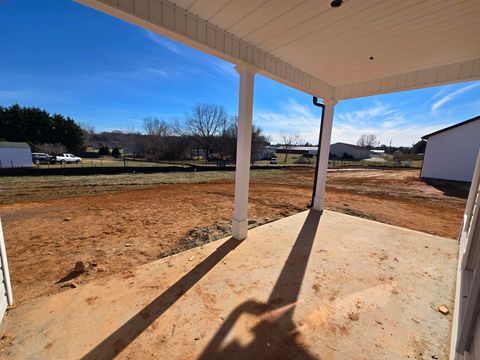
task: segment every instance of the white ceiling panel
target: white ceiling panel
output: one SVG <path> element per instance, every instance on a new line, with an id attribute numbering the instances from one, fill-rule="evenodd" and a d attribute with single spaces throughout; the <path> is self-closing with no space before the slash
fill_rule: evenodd
<path id="1" fill-rule="evenodd" d="M 280 81 L 288 77 L 287 83 L 310 92 L 320 89 L 349 97 L 457 81 L 462 81 L 480 78 L 478 65 L 480 60 L 480 0 L 345 0 L 342 6 L 335 8 L 330 7 L 331 0 L 180 0 L 173 3 L 167 0 L 78 0 L 84 3 L 116 16 L 233 62 L 249 62 L 258 67 L 262 73 Z M 135 9 L 142 9 L 141 14 Z"/>

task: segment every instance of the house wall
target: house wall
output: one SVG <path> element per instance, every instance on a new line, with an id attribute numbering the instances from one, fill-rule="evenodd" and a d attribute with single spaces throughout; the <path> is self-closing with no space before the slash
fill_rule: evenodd
<path id="1" fill-rule="evenodd" d="M 341 143 L 335 143 L 330 146 L 330 153 L 332 156 L 336 156 L 338 158 L 342 158 L 345 152 L 346 154 L 352 155 L 354 159 L 362 159 L 369 158 L 370 156 L 370 151 L 366 149 L 357 149 Z"/>
<path id="2" fill-rule="evenodd" d="M 25 167 L 32 167 L 32 161 L 31 152 L 30 148 L 7 148 L 9 147 L 1 148 L 0 146 L 0 168 Z"/>
<path id="3" fill-rule="evenodd" d="M 432 136 L 428 138 L 427 143 L 421 177 L 470 182 L 472 180 L 476 159 L 480 146 L 480 121 L 475 121 Z"/>

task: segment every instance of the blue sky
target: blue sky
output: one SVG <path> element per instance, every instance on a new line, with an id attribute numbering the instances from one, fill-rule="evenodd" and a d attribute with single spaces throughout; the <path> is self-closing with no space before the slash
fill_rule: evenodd
<path id="1" fill-rule="evenodd" d="M 76 121 L 93 127 L 97 130 L 142 130 L 142 118 L 149 116 L 159 116 L 168 121 L 182 119 L 195 103 L 213 103 L 223 105 L 230 114 L 236 114 L 238 97 L 238 77 L 232 65 L 69 0 L 0 0 L 0 105 L 18 104 L 38 107 L 73 117 Z M 362 133 L 374 133 L 383 143 L 395 145 L 410 145 L 419 140 L 420 136 L 480 114 L 480 81 L 343 101 L 336 106 L 332 142 L 340 141 L 355 143 Z M 257 75 L 255 85 L 254 122 L 276 141 L 285 133 L 298 134 L 303 141 L 317 142 L 319 123 L 319 110 L 312 105 L 310 96 Z"/>

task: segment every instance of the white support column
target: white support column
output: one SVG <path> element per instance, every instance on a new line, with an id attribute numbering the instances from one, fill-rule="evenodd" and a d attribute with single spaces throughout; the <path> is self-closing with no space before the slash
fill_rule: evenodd
<path id="1" fill-rule="evenodd" d="M 331 137 L 333 122 L 334 108 L 338 100 L 330 99 L 324 99 L 325 111 L 324 115 L 321 138 L 319 160 L 317 172 L 317 178 L 316 189 L 314 198 L 313 209 L 320 211 L 323 211 L 326 180 L 329 158 L 329 153 Z"/>
<path id="2" fill-rule="evenodd" d="M 251 153 L 252 121 L 254 86 L 254 77 L 256 70 L 251 66 L 246 64 L 242 64 L 235 67 L 240 75 L 239 96 L 239 103 L 237 133 L 236 172 L 235 173 L 235 196 L 234 211 L 232 223 L 232 234 L 235 239 L 242 240 L 247 237 L 248 227 L 248 203 L 249 181 Z"/>
<path id="3" fill-rule="evenodd" d="M 4 239 L 1 218 L 0 221 L 0 255 L 1 267 L 0 271 L 3 271 L 3 284 L 5 287 L 5 291 L 7 298 L 8 305 L 13 305 L 13 300 L 12 289 L 11 285 L 9 269 L 8 265 L 6 248 Z M 2 315 L 4 314 L 0 313 L 0 323 L 2 320 Z"/>

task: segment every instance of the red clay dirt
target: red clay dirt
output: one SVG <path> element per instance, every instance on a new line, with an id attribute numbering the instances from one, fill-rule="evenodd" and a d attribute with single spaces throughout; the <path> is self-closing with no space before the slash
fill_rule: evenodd
<path id="1" fill-rule="evenodd" d="M 234 186 L 231 178 L 201 183 L 157 184 L 131 190 L 126 187 L 100 194 L 96 188 L 94 196 L 86 188 L 83 195 L 65 196 L 50 199 L 43 194 L 32 195 L 20 202 L 0 205 L 0 213 L 3 223 L 13 286 L 17 304 L 60 291 L 66 286 L 77 286 L 108 274 L 126 272 L 139 265 L 155 259 L 176 249 L 182 249 L 217 238 L 228 236 L 232 214 Z M 418 171 L 404 170 L 329 172 L 326 200 L 326 208 L 395 225 L 455 239 L 458 233 L 465 202 L 465 189 L 428 185 L 418 179 Z M 314 170 L 297 168 L 254 176 L 251 183 L 249 215 L 253 226 L 275 220 L 305 210 L 310 201 Z M 85 271 L 73 272 L 75 262 L 84 261 Z M 445 195 L 446 190 L 456 196 Z"/>

